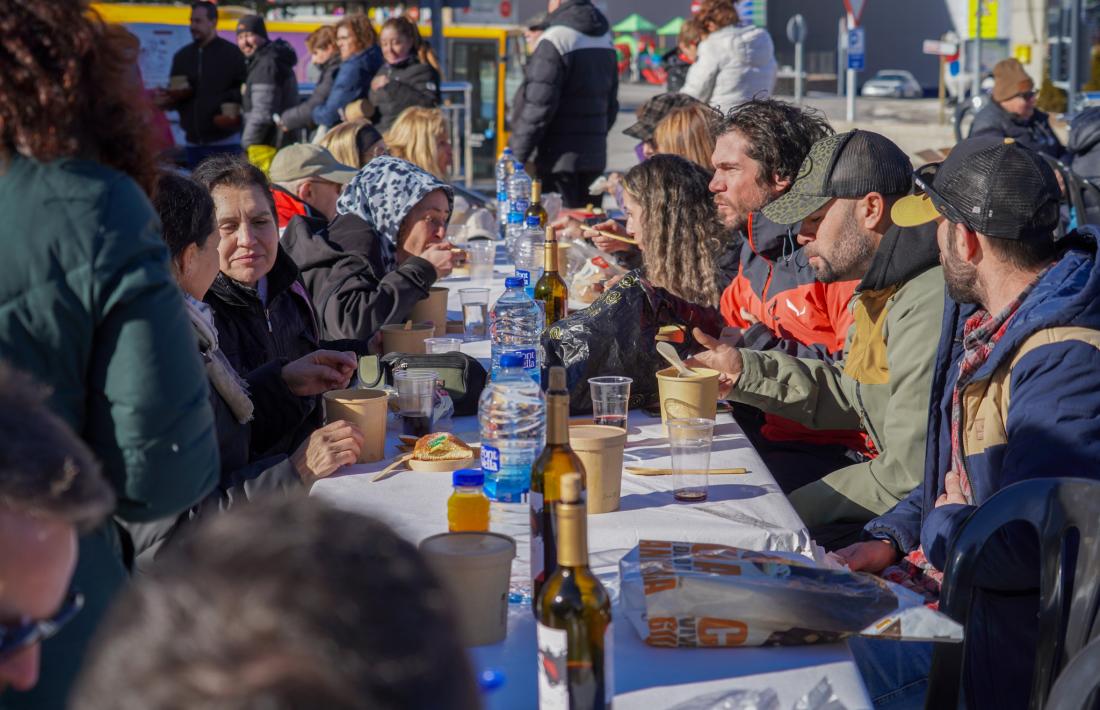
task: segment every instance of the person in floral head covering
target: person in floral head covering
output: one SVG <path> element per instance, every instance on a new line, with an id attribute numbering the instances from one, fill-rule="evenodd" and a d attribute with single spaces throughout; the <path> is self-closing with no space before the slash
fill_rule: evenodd
<path id="1" fill-rule="evenodd" d="M 417 301 L 427 297 L 429 286 L 452 271 L 451 245 L 444 240 L 454 201 L 452 188 L 415 165 L 394 157 L 380 156 L 363 167 L 342 192 L 337 204 L 337 216 L 327 229 L 313 234 L 297 217 L 289 223 L 282 243 L 299 267 L 318 314 L 325 338 L 370 338 L 382 325 L 403 322 Z"/>

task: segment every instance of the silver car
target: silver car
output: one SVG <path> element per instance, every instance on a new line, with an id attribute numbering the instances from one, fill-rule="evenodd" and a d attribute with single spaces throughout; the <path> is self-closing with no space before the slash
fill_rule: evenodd
<path id="1" fill-rule="evenodd" d="M 863 84 L 861 90 L 861 95 L 865 97 L 879 97 L 914 98 L 923 96 L 923 90 L 920 84 L 909 71 L 888 69 L 878 71 L 874 76 Z"/>

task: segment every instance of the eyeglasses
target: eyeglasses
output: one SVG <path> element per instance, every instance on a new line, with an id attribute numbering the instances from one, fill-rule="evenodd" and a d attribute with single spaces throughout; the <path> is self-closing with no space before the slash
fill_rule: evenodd
<path id="1" fill-rule="evenodd" d="M 78 614 L 84 605 L 84 595 L 74 589 L 66 598 L 61 607 L 51 618 L 42 620 L 26 620 L 17 625 L 11 626 L 0 624 L 0 660 L 3 660 L 55 635 Z"/>
<path id="2" fill-rule="evenodd" d="M 1026 101 L 1029 101 L 1033 99 L 1037 96 L 1037 92 L 1033 90 L 1021 92 L 1011 98 L 1015 98 L 1017 97 L 1022 98 Z"/>
<path id="3" fill-rule="evenodd" d="M 428 224 L 431 228 L 433 232 L 441 229 L 446 230 L 449 220 L 449 216 L 442 219 L 432 215 L 428 215 L 422 218 L 422 221 Z"/>

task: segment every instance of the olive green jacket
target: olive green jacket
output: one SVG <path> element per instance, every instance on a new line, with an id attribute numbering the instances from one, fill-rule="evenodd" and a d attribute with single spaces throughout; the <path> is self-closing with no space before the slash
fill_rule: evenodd
<path id="1" fill-rule="evenodd" d="M 783 353 L 740 350 L 745 367 L 730 398 L 816 429 L 863 429 L 879 453 L 876 458 L 839 469 L 820 480 L 793 491 L 789 498 L 809 529 L 830 523 L 865 522 L 890 509 L 923 480 L 927 423 L 932 374 L 944 307 L 944 282 L 941 267 L 928 265 L 932 254 L 893 253 L 898 238 L 887 233 L 871 271 L 850 305 L 855 319 L 847 336 L 843 362 L 833 363 L 792 357 Z M 900 269 L 910 277 L 892 285 L 882 283 Z"/>

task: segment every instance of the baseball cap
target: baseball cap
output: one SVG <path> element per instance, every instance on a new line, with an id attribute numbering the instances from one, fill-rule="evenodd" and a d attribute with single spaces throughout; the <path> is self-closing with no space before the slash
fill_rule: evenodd
<path id="1" fill-rule="evenodd" d="M 1060 218 L 1059 208 L 1061 192 L 1054 172 L 1042 157 L 1009 138 L 982 136 L 959 142 L 943 162 L 924 166 L 914 173 L 917 186 L 923 193 L 906 197 L 894 204 L 891 215 L 894 223 L 903 227 L 921 225 L 942 216 L 955 223 L 962 223 L 974 231 L 990 237 L 1005 239 L 1049 239 Z"/>
<path id="2" fill-rule="evenodd" d="M 800 167 L 799 174 L 787 193 L 765 206 L 762 211 L 768 219 L 779 224 L 793 224 L 801 221 L 834 198 L 861 198 L 872 192 L 888 195 L 901 195 L 910 193 L 912 182 L 912 164 L 904 152 L 894 143 L 884 136 L 870 131 L 854 130 L 849 132 L 826 137 L 814 144 Z"/>
<path id="3" fill-rule="evenodd" d="M 627 135 L 642 141 L 646 141 L 652 139 L 657 124 L 669 113 L 674 109 L 702 103 L 690 95 L 679 93 L 664 93 L 650 98 L 637 109 L 637 121 L 622 132 Z"/>
<path id="4" fill-rule="evenodd" d="M 347 184 L 357 173 L 356 169 L 338 162 L 327 149 L 314 144 L 298 143 L 285 147 L 277 153 L 272 161 L 269 171 L 271 181 L 277 183 L 286 183 L 313 177 L 323 179 L 343 185 Z"/>

